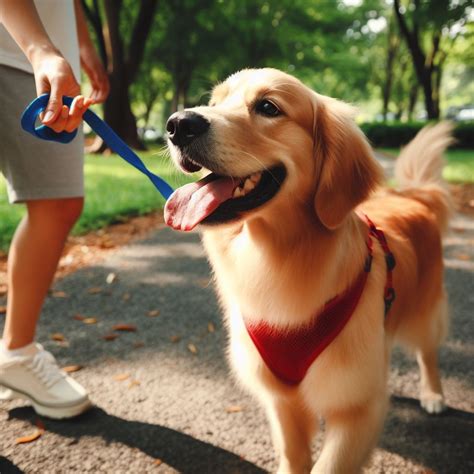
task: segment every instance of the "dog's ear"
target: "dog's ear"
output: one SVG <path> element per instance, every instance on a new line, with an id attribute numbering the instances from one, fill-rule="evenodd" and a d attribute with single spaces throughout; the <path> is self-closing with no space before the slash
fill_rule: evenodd
<path id="1" fill-rule="evenodd" d="M 362 131 L 357 127 L 352 118 L 352 109 L 347 105 L 330 98 L 324 98 L 318 95 L 315 100 L 315 114 L 314 131 L 316 167 L 319 170 L 317 188 L 315 195 L 315 207 L 316 213 L 323 225 L 331 230 L 338 227 L 351 210 L 368 197 L 371 192 L 382 181 L 382 172 Z"/>

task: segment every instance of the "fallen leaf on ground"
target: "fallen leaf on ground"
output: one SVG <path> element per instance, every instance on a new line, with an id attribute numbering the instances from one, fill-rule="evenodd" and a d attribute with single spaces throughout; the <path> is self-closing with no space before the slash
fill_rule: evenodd
<path id="1" fill-rule="evenodd" d="M 51 334 L 50 338 L 55 341 L 62 342 L 66 341 L 66 340 L 65 336 L 61 333 L 54 333 L 52 334 Z"/>
<path id="2" fill-rule="evenodd" d="M 147 316 L 150 317 L 155 317 L 159 316 L 160 312 L 160 310 L 156 310 L 158 309 L 154 310 L 151 310 L 147 312 Z"/>
<path id="3" fill-rule="evenodd" d="M 81 365 L 69 365 L 71 366 L 66 366 L 62 368 L 63 371 L 67 373 L 71 373 L 76 372 L 82 369 L 84 367 Z"/>
<path id="4" fill-rule="evenodd" d="M 7 309 L 6 306 L 0 306 L 0 314 L 2 314 L 6 313 Z"/>
<path id="5" fill-rule="evenodd" d="M 154 463 L 156 466 L 159 466 L 164 462 L 160 459 L 156 459 L 155 458 Z"/>
<path id="6" fill-rule="evenodd" d="M 202 288 L 206 288 L 210 286 L 211 282 L 212 281 L 208 278 L 197 278 L 196 281 L 197 285 Z"/>
<path id="7" fill-rule="evenodd" d="M 15 444 L 22 444 L 29 443 L 36 440 L 40 437 L 41 437 L 45 430 L 44 425 L 41 421 L 42 420 L 37 420 L 36 425 L 36 430 L 32 433 L 29 435 L 25 435 L 27 436 L 20 437 L 15 440 Z"/>
<path id="8" fill-rule="evenodd" d="M 102 292 L 104 290 L 100 287 L 92 287 L 87 290 L 87 292 L 90 294 L 97 294 Z"/>
<path id="9" fill-rule="evenodd" d="M 66 292 L 62 291 L 53 291 L 51 295 L 55 298 L 67 298 L 68 296 Z"/>
<path id="10" fill-rule="evenodd" d="M 231 405 L 226 408 L 226 412 L 229 413 L 235 413 L 243 411 L 243 407 L 242 407 L 238 405 Z"/>
<path id="11" fill-rule="evenodd" d="M 123 374 L 118 374 L 113 377 L 114 380 L 119 381 L 123 381 L 129 378 L 130 376 L 130 374 L 128 373 L 121 373 Z"/>
<path id="12" fill-rule="evenodd" d="M 115 281 L 117 280 L 117 275 L 114 273 L 109 273 L 106 278 L 106 283 L 110 285 L 111 284 Z"/>
<path id="13" fill-rule="evenodd" d="M 180 341 L 181 339 L 181 337 L 177 335 L 174 335 L 170 337 L 170 341 L 173 343 L 176 343 Z"/>
<path id="14" fill-rule="evenodd" d="M 137 329 L 135 325 L 129 324 L 117 324 L 113 326 L 112 329 L 116 331 L 124 331 L 135 332 Z"/>
<path id="15" fill-rule="evenodd" d="M 77 314 L 73 316 L 73 319 L 80 321 L 82 321 L 87 318 L 86 317 L 80 314 Z"/>
<path id="16" fill-rule="evenodd" d="M 211 322 L 209 322 L 208 325 L 208 332 L 213 333 L 215 332 L 215 327 L 213 323 Z"/>
<path id="17" fill-rule="evenodd" d="M 114 242 L 110 239 L 104 239 L 99 243 L 101 248 L 110 248 L 114 247 Z"/>
<path id="18" fill-rule="evenodd" d="M 140 385 L 140 381 L 136 380 L 132 380 L 129 385 L 128 388 L 132 388 L 136 386 Z"/>
<path id="19" fill-rule="evenodd" d="M 82 321 L 83 323 L 88 324 L 95 324 L 97 323 L 97 319 L 92 317 L 88 317 L 90 318 L 84 318 Z"/>
<path id="20" fill-rule="evenodd" d="M 194 344 L 190 343 L 187 347 L 190 352 L 194 354 L 197 354 L 198 350 L 196 346 Z"/>
<path id="21" fill-rule="evenodd" d="M 112 341 L 119 337 L 119 335 L 118 334 L 110 333 L 102 336 L 102 340 L 103 339 L 107 341 Z"/>
<path id="22" fill-rule="evenodd" d="M 131 298 L 131 294 L 128 292 L 127 292 L 123 294 L 122 299 L 123 301 L 127 301 Z"/>

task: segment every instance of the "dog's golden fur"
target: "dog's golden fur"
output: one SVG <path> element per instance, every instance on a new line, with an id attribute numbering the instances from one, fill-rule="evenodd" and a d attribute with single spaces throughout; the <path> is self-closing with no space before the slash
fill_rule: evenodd
<path id="1" fill-rule="evenodd" d="M 263 404 L 269 419 L 281 473 L 319 472 L 348 473 L 359 471 L 368 458 L 381 429 L 387 404 L 386 383 L 390 349 L 395 339 L 415 350 L 421 373 L 420 397 L 422 406 L 429 412 L 440 412 L 444 405 L 436 358 L 437 348 L 447 329 L 447 305 L 443 282 L 441 234 L 448 216 L 447 194 L 442 186 L 439 172 L 440 154 L 449 142 L 449 125 L 441 124 L 424 131 L 405 150 L 397 167 L 399 191 L 389 191 L 381 189 L 382 173 L 364 136 L 352 120 L 350 107 L 333 99 L 316 94 L 293 77 L 272 69 L 240 71 L 215 88 L 209 107 L 193 108 L 211 122 L 213 146 L 207 157 L 224 175 L 243 176 L 280 164 L 287 168 L 287 176 L 280 190 L 272 200 L 235 222 L 203 228 L 203 240 L 215 274 L 218 292 L 230 333 L 229 353 L 232 368 L 238 378 Z M 384 232 L 397 263 L 393 278 L 397 296 L 385 322 L 383 294 L 387 276 L 383 250 L 375 243 L 373 266 L 360 301 L 347 326 L 311 366 L 302 382 L 296 386 L 285 385 L 267 368 L 247 332 L 242 318 L 254 321 L 262 320 L 279 327 L 294 327 L 306 323 L 325 303 L 353 283 L 361 271 L 366 254 L 367 225 L 354 213 L 356 209 L 364 211 Z M 252 103 L 263 97 L 273 101 L 284 114 L 274 119 L 255 114 Z M 315 465 L 311 459 L 311 442 L 318 428 L 319 416 L 326 421 L 325 443 Z"/>

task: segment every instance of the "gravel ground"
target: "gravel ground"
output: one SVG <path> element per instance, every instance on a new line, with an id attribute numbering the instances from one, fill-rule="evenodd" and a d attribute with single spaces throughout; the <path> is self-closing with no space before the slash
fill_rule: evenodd
<path id="1" fill-rule="evenodd" d="M 276 466 L 269 433 L 263 411 L 235 385 L 228 373 L 225 352 L 226 334 L 222 326 L 206 260 L 197 234 L 180 234 L 160 228 L 150 238 L 122 248 L 105 261 L 81 270 L 61 280 L 46 303 L 37 339 L 54 353 L 63 366 L 79 364 L 84 367 L 73 376 L 87 387 L 96 408 L 72 421 L 43 420 L 46 432 L 38 439 L 28 444 L 15 444 L 15 439 L 34 432 L 37 415 L 21 401 L 0 404 L 0 473 L 100 473 L 254 473 L 274 471 Z M 452 325 L 449 339 L 441 350 L 440 363 L 449 410 L 440 416 L 429 416 L 419 408 L 417 398 L 418 374 L 412 357 L 395 350 L 390 379 L 392 400 L 384 431 L 366 473 L 474 473 L 474 374 L 472 368 L 474 349 L 472 345 L 474 293 L 474 219 L 457 216 L 445 244 L 446 280 L 452 308 Z M 137 331 L 120 332 L 118 338 L 109 341 L 102 339 L 119 323 L 134 325 Z M 73 317 L 78 314 L 97 321 L 89 325 Z M 64 341 L 51 341 L 53 333 L 62 333 Z M 319 438 L 315 443 L 315 455 L 320 445 Z"/>

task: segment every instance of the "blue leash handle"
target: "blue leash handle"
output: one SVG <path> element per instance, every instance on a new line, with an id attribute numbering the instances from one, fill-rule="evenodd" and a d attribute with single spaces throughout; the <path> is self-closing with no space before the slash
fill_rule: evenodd
<path id="1" fill-rule="evenodd" d="M 150 171 L 143 162 L 117 134 L 98 116 L 92 110 L 87 110 L 83 116 L 84 121 L 95 131 L 113 151 L 119 155 L 130 164 L 146 175 L 165 199 L 166 201 L 173 192 L 173 188 L 164 180 Z M 77 133 L 77 130 L 70 132 L 64 132 L 58 133 L 44 125 L 35 128 L 36 120 L 39 114 L 46 108 L 49 98 L 49 94 L 43 94 L 32 101 L 26 108 L 21 117 L 21 125 L 24 130 L 41 139 L 63 143 L 68 143 L 73 140 Z M 71 97 L 63 96 L 63 103 L 70 107 L 73 100 Z"/>

